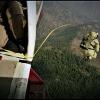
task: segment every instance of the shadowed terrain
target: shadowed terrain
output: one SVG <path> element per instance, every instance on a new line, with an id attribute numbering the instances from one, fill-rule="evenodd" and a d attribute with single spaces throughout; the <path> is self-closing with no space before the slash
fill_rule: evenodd
<path id="1" fill-rule="evenodd" d="M 100 10 L 99 12 L 100 6 L 99 7 L 100 3 L 99 1 L 44 1 L 43 10 L 43 15 L 37 27 L 37 31 L 36 50 L 47 35 L 51 30 L 61 25 L 66 24 L 71 24 L 70 26 L 66 26 L 58 29 L 51 35 L 37 54 L 34 58 L 33 61 L 32 65 L 35 70 L 39 73 L 44 80 L 45 82 L 45 86 L 48 94 L 47 98 L 100 98 L 100 92 L 99 94 L 100 89 L 99 84 L 100 86 L 100 70 L 99 65 L 100 52 L 98 55 L 97 59 L 96 59 L 92 61 L 85 61 L 83 60 L 79 46 L 80 41 L 85 33 L 91 30 L 95 30 L 96 31 L 100 34 L 100 16 Z"/>

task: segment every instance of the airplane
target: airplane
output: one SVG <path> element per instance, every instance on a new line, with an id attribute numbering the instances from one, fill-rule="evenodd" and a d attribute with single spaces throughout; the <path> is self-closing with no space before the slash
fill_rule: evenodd
<path id="1" fill-rule="evenodd" d="M 41 95 L 43 95 L 43 99 L 45 97 L 44 88 L 43 91 L 41 91 L 39 90 L 39 86 L 42 87 L 43 87 L 44 83 L 41 77 L 35 71 L 32 67 L 31 63 L 32 63 L 33 58 L 35 50 L 36 34 L 36 28 L 38 23 L 41 16 L 43 4 L 43 1 L 25 1 L 26 7 L 23 9 L 26 11 L 27 23 L 28 32 L 27 37 L 27 42 L 28 42 L 26 47 L 26 51 L 25 53 L 15 52 L 10 50 L 4 49 L 0 50 L 0 98 L 18 99 L 24 99 L 29 98 L 27 99 L 38 98 L 40 94 L 40 92 L 41 92 Z M 8 65 L 12 63 L 12 62 L 15 63 L 15 67 L 12 67 Z M 37 87 L 38 87 L 38 90 L 34 89 Z M 5 63 L 7 63 L 7 66 L 5 66 Z M 38 6 L 38 11 L 37 8 L 37 4 Z M 31 90 L 33 87 L 33 91 Z"/>

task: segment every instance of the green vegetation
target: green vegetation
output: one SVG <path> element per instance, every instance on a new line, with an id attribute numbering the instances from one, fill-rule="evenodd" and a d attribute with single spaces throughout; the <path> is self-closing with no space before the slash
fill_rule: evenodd
<path id="1" fill-rule="evenodd" d="M 100 91 L 99 93 L 100 87 L 100 77 L 96 72 L 96 71 L 95 67 L 90 65 L 89 62 L 84 60 L 71 52 L 69 46 L 70 41 L 75 37 L 78 31 L 80 31 L 80 28 L 74 27 L 70 27 L 72 28 L 63 28 L 56 31 L 47 41 L 43 46 L 39 52 L 35 57 L 32 64 L 33 67 L 37 72 L 43 78 L 45 82 L 45 87 L 48 93 L 48 98 L 87 98 L 100 98 Z M 36 46 L 38 46 L 40 44 L 39 40 L 37 44 Z M 52 46 L 51 47 L 51 48 L 48 47 Z"/>

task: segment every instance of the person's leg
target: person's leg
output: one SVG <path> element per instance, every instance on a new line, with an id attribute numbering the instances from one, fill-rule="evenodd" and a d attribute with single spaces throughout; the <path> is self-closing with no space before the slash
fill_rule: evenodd
<path id="1" fill-rule="evenodd" d="M 5 46 L 8 41 L 8 37 L 5 29 L 3 25 L 1 23 L 0 26 L 0 46 L 1 48 Z"/>
<path id="2" fill-rule="evenodd" d="M 9 33 L 10 32 L 11 33 L 8 29 L 7 27 L 9 27 L 9 25 L 7 25 L 8 20 L 7 22 L 6 17 L 6 15 L 5 14 L 7 6 L 6 3 L 7 5 L 8 1 L 0 1 L 0 49 L 5 49 L 10 50 L 16 52 L 18 52 L 18 48 L 17 47 L 9 38 L 8 32 Z"/>
<path id="3" fill-rule="evenodd" d="M 7 44 L 8 40 L 8 35 L 7 35 L 5 27 L 4 28 L 2 17 L 0 15 L 0 48 L 2 48 Z"/>
<path id="4" fill-rule="evenodd" d="M 6 33 L 6 30 L 3 24 L 3 20 L 1 14 L 2 16 L 2 10 L 5 4 L 5 1 L 0 1 L 0 48 L 4 47 L 6 44 L 8 40 L 8 37 Z"/>
<path id="5" fill-rule="evenodd" d="M 95 60 L 97 56 L 97 53 L 94 51 L 96 50 L 88 50 L 89 60 L 90 58 L 90 60 L 94 58 Z"/>
<path id="6" fill-rule="evenodd" d="M 11 1 L 9 4 L 9 6 L 7 12 L 8 21 L 11 29 L 15 38 L 15 39 L 19 40 L 18 39 L 24 38 L 25 34 L 24 33 L 24 29 L 26 22 L 23 11 L 22 6 L 20 3 L 21 2 L 15 1 Z"/>
<path id="7" fill-rule="evenodd" d="M 98 57 L 97 56 L 97 53 L 94 51 L 93 59 L 94 58 Z"/>
<path id="8" fill-rule="evenodd" d="M 18 45 L 19 52 L 25 52 L 25 48 L 24 50 L 25 47 L 22 46 L 20 42 L 21 41 L 22 43 L 21 39 L 22 40 L 25 38 L 26 34 L 24 32 L 24 28 L 26 24 L 26 22 L 23 11 L 22 6 L 20 3 L 21 2 L 15 1 L 11 1 L 9 4 L 7 11 L 6 10 L 9 26 L 10 24 L 10 30 L 11 30 L 16 41 L 17 47 Z"/>

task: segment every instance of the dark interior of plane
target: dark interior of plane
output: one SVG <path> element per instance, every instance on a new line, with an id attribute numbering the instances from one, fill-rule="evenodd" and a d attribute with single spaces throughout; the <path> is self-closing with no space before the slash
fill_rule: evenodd
<path id="1" fill-rule="evenodd" d="M 20 53 L 24 53 L 24 55 L 27 51 L 28 39 L 28 33 L 27 18 L 27 6 L 26 1 L 19 1 L 22 5 L 23 9 L 24 7 L 23 11 L 26 22 L 25 27 L 23 29 L 24 33 L 23 31 L 24 35 L 23 38 L 17 39 L 15 39 L 15 38 L 9 24 L 8 18 L 6 12 L 8 8 L 9 3 L 6 3 L 3 8 L 2 10 L 1 8 L 1 16 L 3 20 L 3 24 L 4 26 L 9 39 L 9 40 L 5 47 L 3 48 L 5 49 Z M 14 20 L 17 22 L 14 22 L 18 24 L 16 25 L 19 25 L 17 20 Z M 21 21 L 20 17 L 21 16 L 17 16 L 15 17 L 19 17 L 19 18 Z M 18 29 L 17 26 L 16 28 Z"/>

